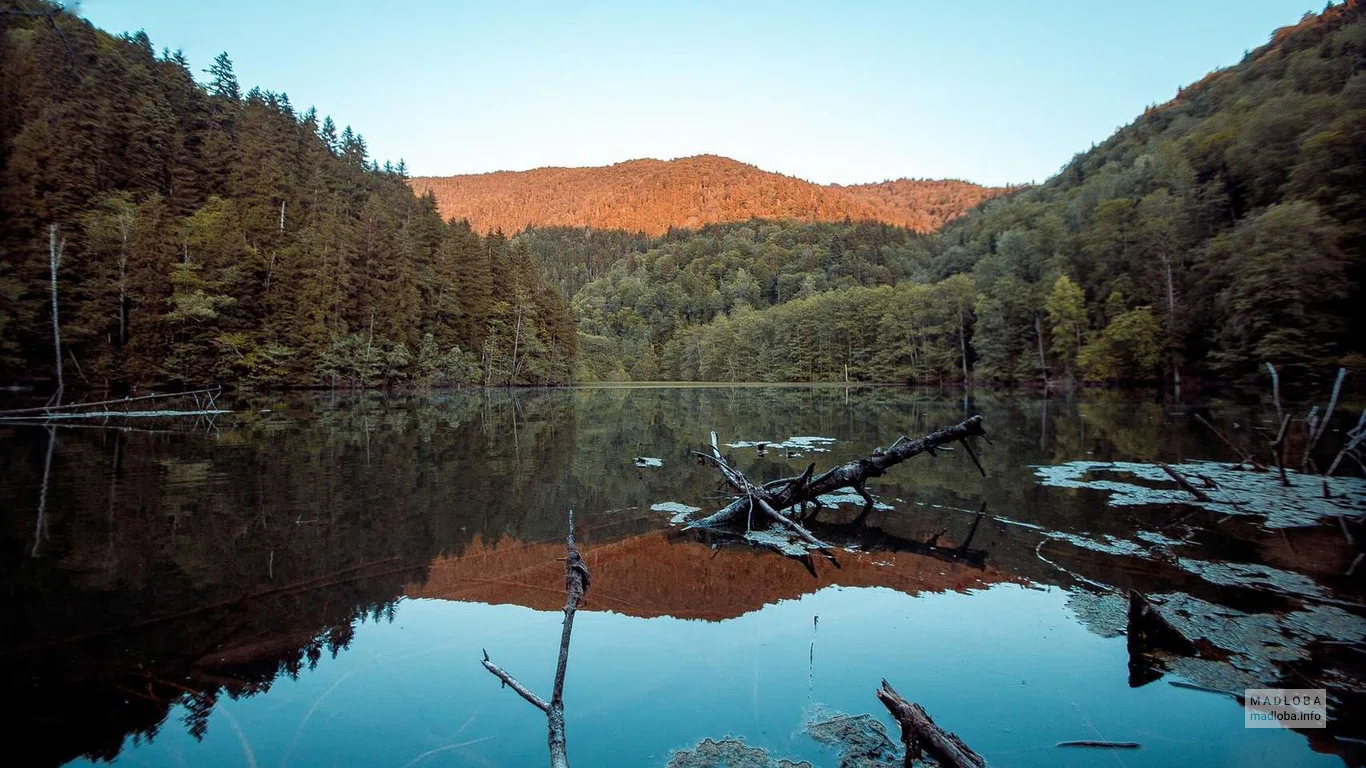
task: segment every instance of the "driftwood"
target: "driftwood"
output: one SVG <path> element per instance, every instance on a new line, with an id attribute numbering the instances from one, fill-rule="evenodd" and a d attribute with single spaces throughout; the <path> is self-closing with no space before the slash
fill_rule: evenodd
<path id="1" fill-rule="evenodd" d="M 551 768 L 568 768 L 565 732 L 563 690 L 573 623 L 575 612 L 584 599 L 590 580 L 589 572 L 576 546 L 574 536 L 573 513 L 570 509 L 568 519 L 566 570 L 566 600 L 558 661 L 550 701 L 545 701 L 491 661 L 485 649 L 482 663 L 484 667 L 527 701 L 545 713 L 548 725 L 548 744 Z"/>
<path id="2" fill-rule="evenodd" d="M 49 415 L 54 417 L 80 409 L 107 406 L 123 405 L 154 400 L 183 397 L 191 397 L 197 405 L 196 412 L 207 411 L 217 412 L 216 399 L 221 392 L 221 388 L 217 387 L 174 393 L 160 393 L 90 402 L 42 406 L 0 411 L 0 419 L 23 418 L 30 419 Z M 114 411 L 107 408 L 102 411 L 91 413 L 81 413 L 81 417 L 129 416 L 127 411 Z M 204 395 L 205 399 L 202 403 L 197 396 Z M 180 411 L 172 415 L 181 415 Z"/>
<path id="3" fill-rule="evenodd" d="M 933 453 L 954 442 L 962 444 L 979 469 L 981 465 L 966 439 L 978 436 L 985 437 L 981 416 L 973 416 L 955 425 L 938 430 L 918 439 L 898 438 L 887 450 L 877 449 L 871 456 L 845 463 L 814 476 L 815 465 L 811 464 L 799 475 L 755 485 L 742 473 L 728 464 L 722 456 L 714 433 L 710 453 L 697 453 L 700 457 L 714 463 L 726 481 L 739 494 L 727 506 L 711 515 L 691 524 L 688 528 L 714 528 L 732 524 L 744 517 L 751 524 L 756 513 L 788 529 L 815 548 L 826 550 L 831 548 L 782 512 L 791 507 L 803 508 L 808 503 L 819 504 L 818 497 L 846 488 L 855 490 L 864 500 L 864 516 L 873 509 L 873 499 L 864 486 L 869 479 L 881 476 L 890 468 L 920 453 Z"/>
<path id="4" fill-rule="evenodd" d="M 906 748 L 905 765 L 909 766 L 922 755 L 922 751 L 947 768 L 984 768 L 987 762 L 955 735 L 938 727 L 920 705 L 908 701 L 899 695 L 884 679 L 875 694 L 901 726 L 902 741 Z"/>
<path id="5" fill-rule="evenodd" d="M 1158 466 L 1184 489 L 1198 500 L 1205 502 L 1211 501 L 1210 497 L 1205 493 L 1194 485 L 1186 478 L 1174 469 L 1168 464 L 1159 462 Z"/>
<path id="6" fill-rule="evenodd" d="M 1143 747 L 1139 742 L 1117 741 L 1079 740 L 1058 742 L 1055 746 L 1060 747 L 1082 747 L 1101 748 L 1124 749 L 1137 749 Z"/>

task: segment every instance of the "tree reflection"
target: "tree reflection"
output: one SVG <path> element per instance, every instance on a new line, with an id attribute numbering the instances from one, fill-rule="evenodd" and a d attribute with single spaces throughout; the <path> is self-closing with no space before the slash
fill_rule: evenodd
<path id="1" fill-rule="evenodd" d="M 981 455 L 991 480 L 984 485 L 971 462 L 928 458 L 897 468 L 868 489 L 891 507 L 860 516 L 854 506 L 823 510 L 808 524 L 819 537 L 853 551 L 808 565 L 668 529 L 668 514 L 649 507 L 669 500 L 706 508 L 716 492 L 716 476 L 689 456 L 713 428 L 737 441 L 780 440 L 799 434 L 834 438 L 829 454 L 732 449 L 733 461 L 754 479 L 770 479 L 855 458 L 903 433 L 917 434 L 963 418 L 965 404 L 954 396 L 870 388 L 736 388 L 440 392 L 425 396 L 335 393 L 242 396 L 215 432 L 126 431 L 37 426 L 0 430 L 0 499 L 35 513 L 0 517 L 0 568 L 10 621 L 0 641 L 0 673 L 9 699 L 26 703 L 11 725 L 36 747 L 35 764 L 56 765 L 83 754 L 109 760 L 131 735 L 153 738 L 178 705 L 191 734 L 202 737 L 217 702 L 267 691 L 282 676 L 293 678 L 348 647 L 360 622 L 388 620 L 406 595 L 559 609 L 563 599 L 563 508 L 575 507 L 584 558 L 594 574 L 593 594 L 582 610 L 722 620 L 831 585 L 890 587 L 907 593 L 973 589 L 1003 581 L 1181 591 L 1212 602 L 1249 601 L 1247 591 L 1207 584 L 1153 551 L 1143 557 L 1114 555 L 1085 545 L 1192 527 L 1204 548 L 1246 561 L 1265 560 L 1300 573 L 1315 573 L 1341 545 L 1340 532 L 1305 529 L 1270 534 L 1250 524 L 1184 508 L 1114 510 L 1093 492 L 1038 488 L 1032 466 L 1091 458 L 1228 458 L 1225 449 L 1160 406 L 1088 398 L 1080 403 L 978 394 L 969 408 L 984 415 L 994 441 Z M 657 469 L 632 465 L 640 454 L 662 459 Z M 1035 555 L 1046 544 L 1050 564 Z"/>

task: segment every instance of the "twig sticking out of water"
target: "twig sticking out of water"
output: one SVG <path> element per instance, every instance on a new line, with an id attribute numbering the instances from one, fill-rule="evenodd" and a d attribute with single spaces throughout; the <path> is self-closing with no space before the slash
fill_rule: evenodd
<path id="1" fill-rule="evenodd" d="M 573 511 L 569 510 L 568 520 L 566 571 L 566 600 L 558 661 L 550 701 L 542 699 L 508 673 L 493 663 L 485 650 L 482 663 L 485 668 L 532 705 L 546 713 L 548 727 L 548 744 L 551 768 L 568 768 L 565 731 L 563 693 L 574 615 L 585 596 L 590 580 L 590 574 L 576 546 L 574 535 Z"/>
<path id="2" fill-rule="evenodd" d="M 1341 390 L 1346 374 L 1346 368 L 1340 368 L 1333 388 L 1329 403 L 1322 419 L 1315 423 L 1306 422 L 1307 438 L 1305 450 L 1301 467 L 1308 468 L 1312 461 L 1312 453 L 1328 427 L 1339 399 Z"/>

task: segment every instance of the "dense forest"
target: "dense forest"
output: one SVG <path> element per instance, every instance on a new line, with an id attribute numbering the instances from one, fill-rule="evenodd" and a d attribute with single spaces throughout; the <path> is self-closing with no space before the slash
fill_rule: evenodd
<path id="1" fill-rule="evenodd" d="M 1080 154 L 1044 185 L 989 203 L 945 229 L 937 246 L 942 275 L 971 270 L 978 289 L 974 343 L 979 378 L 1007 382 L 1072 374 L 1091 380 L 1122 381 L 1153 378 L 1159 368 L 1170 383 L 1187 373 L 1223 381 L 1250 381 L 1270 360 L 1303 381 L 1331 375 L 1337 365 L 1366 373 L 1360 314 L 1348 310 L 1359 298 L 1366 234 L 1362 192 L 1366 189 L 1366 23 L 1360 1 L 1350 0 L 1277 31 L 1268 44 L 1251 52 L 1235 67 L 1211 73 L 1088 152 Z"/>
<path id="2" fill-rule="evenodd" d="M 1050 385 L 1084 383 L 1252 382 L 1273 361 L 1294 381 L 1309 385 L 1340 366 L 1366 374 L 1365 325 L 1354 315 L 1366 247 L 1366 29 L 1359 0 L 1340 3 L 1279 31 L 1236 66 L 1216 71 L 1073 160 L 1042 186 L 1000 192 L 955 182 L 903 182 L 824 188 L 717 157 L 424 180 L 407 178 L 406 165 L 371 160 L 361 134 L 293 105 L 285 94 L 240 87 L 225 53 L 197 80 L 181 53 L 155 50 L 143 32 L 114 38 L 48 3 L 0 1 L 0 250 L 0 377 L 8 381 L 46 381 L 54 369 L 53 325 L 60 326 L 67 385 L 96 387 L 141 383 L 382 386 L 558 383 L 573 380 L 836 380 L 942 384 Z M 461 205 L 469 220 L 442 220 Z"/>
<path id="3" fill-rule="evenodd" d="M 418 193 L 433 192 L 444 217 L 469 219 L 477 231 L 519 231 L 530 226 L 561 226 L 662 234 L 672 228 L 686 228 L 758 218 L 807 222 L 880 221 L 924 232 L 933 231 L 977 204 L 1008 191 L 955 180 L 902 179 L 873 184 L 819 185 L 712 154 L 670 160 L 638 159 L 603 167 L 553 168 L 444 177 L 417 177 L 409 182 Z"/>
<path id="4" fill-rule="evenodd" d="M 905 280 L 925 280 L 932 272 L 930 240 L 906 229 L 872 222 L 835 224 L 755 221 L 673 232 L 646 242 L 621 234 L 553 228 L 529 230 L 513 239 L 513 244 L 525 245 L 547 276 L 573 295 L 574 309 L 582 332 L 579 377 L 584 380 L 699 379 L 697 368 L 674 368 L 663 362 L 670 344 L 681 330 L 696 328 L 712 320 L 777 305 L 843 288 L 893 285 Z M 804 377 L 768 374 L 754 380 L 796 380 Z"/>
<path id="5" fill-rule="evenodd" d="M 217 57 L 200 85 L 181 53 L 155 50 L 145 33 L 112 37 L 47 2 L 0 3 L 0 252 L 0 377 L 12 380 L 47 379 L 54 369 L 53 308 L 59 317 L 67 385 L 93 388 L 132 383 L 336 384 L 349 385 L 565 382 L 571 376 L 577 338 L 567 300 L 540 280 L 529 255 L 496 233 L 480 237 L 464 222 L 444 223 L 431 196 L 416 197 L 406 185 L 406 166 L 370 159 L 362 135 L 310 110 L 296 110 L 286 94 L 240 87 L 227 54 Z"/>
<path id="6" fill-rule="evenodd" d="M 747 226 L 720 237 L 703 232 L 689 240 L 667 239 L 643 255 L 626 259 L 577 293 L 574 303 L 584 335 L 584 377 L 650 376 L 712 380 L 840 379 L 929 383 L 961 382 L 966 376 L 980 383 L 1106 382 L 1253 381 L 1272 361 L 1302 384 L 1330 375 L 1338 365 L 1366 374 L 1361 314 L 1349 312 L 1357 301 L 1366 251 L 1366 30 L 1360 1 L 1351 0 L 1283 29 L 1234 67 L 1213 73 L 1070 162 L 1047 183 L 986 202 L 932 236 L 879 244 L 850 266 L 827 245 L 775 246 L 812 226 Z M 914 284 L 880 289 L 901 279 Z M 802 260 L 818 250 L 810 268 Z"/>

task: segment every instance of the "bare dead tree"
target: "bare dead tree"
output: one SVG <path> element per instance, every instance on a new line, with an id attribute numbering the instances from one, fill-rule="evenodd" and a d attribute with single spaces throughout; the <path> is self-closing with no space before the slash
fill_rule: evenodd
<path id="1" fill-rule="evenodd" d="M 62 361 L 58 302 L 58 271 L 65 244 L 65 238 L 58 242 L 57 224 L 50 224 L 49 229 L 51 314 L 52 318 L 54 349 L 54 362 L 57 385 L 51 404 L 60 406 L 64 390 L 63 363 Z"/>
<path id="2" fill-rule="evenodd" d="M 118 209 L 115 221 L 120 239 L 121 247 L 117 258 L 119 301 L 119 331 L 118 342 L 121 349 L 127 345 L 128 339 L 128 267 L 130 240 L 137 217 L 137 209 L 131 205 Z"/>
<path id="3" fill-rule="evenodd" d="M 1340 368 L 1338 372 L 1328 405 L 1321 419 L 1315 417 L 1317 408 L 1311 409 L 1310 415 L 1305 422 L 1306 432 L 1306 442 L 1302 464 L 1303 469 L 1309 468 L 1313 463 L 1312 454 L 1327 429 L 1340 397 L 1341 390 L 1346 374 L 1346 368 Z"/>
<path id="4" fill-rule="evenodd" d="M 808 503 L 819 504 L 818 497 L 846 488 L 854 490 L 864 499 L 864 515 L 873 509 L 873 499 L 866 489 L 867 480 L 883 475 L 892 467 L 920 453 L 935 453 L 951 443 L 960 443 L 984 476 L 986 474 L 967 438 L 985 435 L 981 416 L 972 416 L 955 425 L 941 429 L 914 440 L 901 436 L 888 449 L 876 449 L 871 456 L 848 462 L 814 476 L 814 463 L 799 475 L 756 485 L 722 458 L 714 432 L 710 453 L 697 453 L 717 466 L 727 483 L 739 494 L 726 507 L 703 519 L 691 524 L 688 528 L 714 528 L 731 524 L 745 516 L 751 521 L 756 514 L 786 528 L 817 549 L 830 549 L 828 545 L 818 539 L 798 523 L 783 514 L 783 510 L 793 507 L 803 508 Z"/>
<path id="5" fill-rule="evenodd" d="M 568 768 L 564 715 L 563 692 L 571 635 L 575 613 L 585 596 L 590 580 L 589 572 L 576 546 L 574 535 L 573 512 L 571 508 L 568 517 L 566 572 L 566 600 L 558 661 L 550 700 L 547 702 L 491 661 L 485 649 L 482 663 L 484 667 L 524 699 L 546 714 L 548 726 L 548 743 L 551 768 Z"/>

